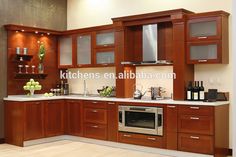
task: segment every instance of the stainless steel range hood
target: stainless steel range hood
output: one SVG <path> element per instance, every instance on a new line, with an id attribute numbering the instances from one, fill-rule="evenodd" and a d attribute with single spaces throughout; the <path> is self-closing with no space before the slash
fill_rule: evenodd
<path id="1" fill-rule="evenodd" d="M 137 65 L 154 64 L 172 64 L 172 62 L 171 61 L 163 60 L 159 60 L 158 57 L 158 25 L 156 24 L 152 24 L 148 25 L 143 25 L 142 28 L 142 45 L 143 51 L 142 49 L 143 60 L 140 62 L 128 62 L 130 61 L 125 62 L 121 62 L 121 64 L 126 65 L 124 64 L 133 65 Z"/>

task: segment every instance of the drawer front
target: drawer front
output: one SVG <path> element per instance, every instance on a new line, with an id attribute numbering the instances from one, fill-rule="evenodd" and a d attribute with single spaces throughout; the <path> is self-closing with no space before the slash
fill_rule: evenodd
<path id="1" fill-rule="evenodd" d="M 159 148 L 163 148 L 163 137 L 147 135 L 137 134 L 128 133 L 120 132 L 119 133 L 118 141 L 123 143 L 134 144 L 138 145 L 154 147 Z"/>
<path id="2" fill-rule="evenodd" d="M 84 108 L 84 121 L 87 122 L 94 123 L 103 124 L 107 124 L 107 110 L 103 109 L 88 108 Z"/>
<path id="3" fill-rule="evenodd" d="M 107 140 L 107 127 L 106 125 L 96 124 L 91 123 L 87 123 L 85 124 L 84 125 L 84 136 L 90 138 L 100 139 L 103 140 Z"/>
<path id="4" fill-rule="evenodd" d="M 200 134 L 213 135 L 213 117 L 205 116 L 196 116 L 186 115 L 182 115 L 180 116 L 179 117 L 178 124 L 178 128 L 179 132 L 184 133 L 193 133 Z"/>
<path id="5" fill-rule="evenodd" d="M 212 107 L 195 106 L 179 106 L 178 113 L 182 115 L 192 115 L 207 116 L 213 116 L 214 114 L 214 108 Z"/>
<path id="6" fill-rule="evenodd" d="M 206 136 L 194 134 L 179 134 L 178 139 L 178 150 L 183 151 L 193 152 L 196 153 L 213 154 L 213 137 L 211 136 Z"/>
<path id="7" fill-rule="evenodd" d="M 105 109 L 107 108 L 107 104 L 105 102 L 99 101 L 84 101 L 84 107 L 87 108 L 85 107 L 90 108 L 95 108 L 98 109 L 96 108 Z"/>

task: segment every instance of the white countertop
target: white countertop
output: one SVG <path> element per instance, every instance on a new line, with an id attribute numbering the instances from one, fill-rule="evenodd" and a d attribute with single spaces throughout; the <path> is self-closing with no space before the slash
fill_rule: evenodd
<path id="1" fill-rule="evenodd" d="M 222 105 L 229 104 L 229 101 L 208 102 L 196 101 L 180 101 L 169 99 L 159 100 L 143 99 L 139 100 L 135 100 L 131 98 L 116 98 L 112 97 L 108 98 L 106 97 L 86 96 L 72 95 L 64 96 L 60 96 L 46 97 L 42 95 L 38 94 L 37 94 L 33 96 L 32 97 L 24 95 L 9 95 L 9 96 L 4 98 L 5 101 L 17 101 L 21 102 L 30 101 L 35 101 L 54 100 L 68 99 L 79 100 L 86 100 L 105 101 L 124 102 L 146 103 L 168 104 L 181 105 L 190 105 L 209 106 L 217 106 Z"/>

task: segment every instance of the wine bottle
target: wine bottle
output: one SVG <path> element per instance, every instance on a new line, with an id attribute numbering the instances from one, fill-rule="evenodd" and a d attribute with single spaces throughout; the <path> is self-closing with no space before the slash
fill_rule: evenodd
<path id="1" fill-rule="evenodd" d="M 192 85 L 192 81 L 190 81 L 187 88 L 187 100 L 190 101 L 192 100 L 192 92 L 193 88 Z"/>
<path id="2" fill-rule="evenodd" d="M 198 101 L 199 97 L 199 92 L 198 88 L 197 83 L 198 82 L 194 81 L 193 94 L 193 99 L 194 101 Z"/>
<path id="3" fill-rule="evenodd" d="M 199 88 L 199 100 L 204 101 L 205 99 L 205 95 L 204 90 L 203 81 L 201 81 L 201 86 Z"/>

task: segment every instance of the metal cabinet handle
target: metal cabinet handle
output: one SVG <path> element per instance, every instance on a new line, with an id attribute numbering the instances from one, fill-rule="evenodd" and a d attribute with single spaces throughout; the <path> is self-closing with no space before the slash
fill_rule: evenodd
<path id="1" fill-rule="evenodd" d="M 191 139 L 198 139 L 196 140 L 200 139 L 200 137 L 194 136 L 190 136 Z"/>
<path id="2" fill-rule="evenodd" d="M 166 106 L 169 108 L 176 108 L 176 106 Z"/>
<path id="3" fill-rule="evenodd" d="M 112 102 L 108 102 L 109 105 L 114 105 L 116 104 Z"/>
<path id="4" fill-rule="evenodd" d="M 34 103 L 37 105 L 38 105 L 41 103 L 39 102 Z"/>
<path id="5" fill-rule="evenodd" d="M 201 108 L 197 107 L 190 107 L 190 109 L 196 109 L 197 110 Z"/>
<path id="6" fill-rule="evenodd" d="M 90 127 L 94 128 L 98 128 L 98 126 L 96 125 Z"/>
<path id="7" fill-rule="evenodd" d="M 195 117 L 190 117 L 191 120 L 199 120 L 201 118 Z"/>
<path id="8" fill-rule="evenodd" d="M 124 134 L 123 136 L 126 137 L 131 137 L 131 135 Z"/>
<path id="9" fill-rule="evenodd" d="M 156 141 L 156 138 L 150 137 L 146 138 L 149 140 Z"/>
<path id="10" fill-rule="evenodd" d="M 109 45 L 105 44 L 102 46 L 106 47 Z"/>
<path id="11" fill-rule="evenodd" d="M 94 101 L 91 103 L 96 104 L 99 102 Z"/>
<path id="12" fill-rule="evenodd" d="M 199 39 L 206 39 L 208 37 L 204 36 L 200 36 L 200 37 L 197 38 Z"/>
<path id="13" fill-rule="evenodd" d="M 95 110 L 92 110 L 93 113 L 97 113 L 99 111 Z"/>
<path id="14" fill-rule="evenodd" d="M 207 62 L 207 60 L 198 60 L 198 62 Z"/>
<path id="15" fill-rule="evenodd" d="M 105 63 L 101 65 L 106 66 L 109 65 Z"/>

